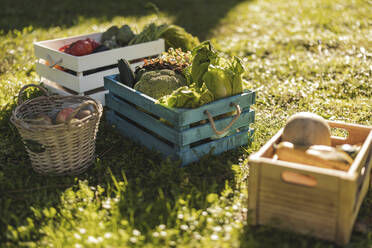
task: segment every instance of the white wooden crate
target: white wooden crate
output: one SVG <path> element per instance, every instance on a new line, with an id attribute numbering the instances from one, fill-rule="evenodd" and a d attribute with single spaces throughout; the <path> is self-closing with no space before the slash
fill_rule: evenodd
<path id="1" fill-rule="evenodd" d="M 44 41 L 34 43 L 35 56 L 39 59 L 36 63 L 36 71 L 41 77 L 44 84 L 54 92 L 61 94 L 67 94 L 88 95 L 105 105 L 104 99 L 104 95 L 107 91 L 102 87 L 104 86 L 103 77 L 107 75 L 117 74 L 118 70 L 116 66 L 119 59 L 125 59 L 130 62 L 132 69 L 143 64 L 143 59 L 158 55 L 165 51 L 164 40 L 162 39 L 144 43 L 113 49 L 83 56 L 74 56 L 57 50 L 63 46 L 74 42 L 81 39 L 90 38 L 100 43 L 102 33 L 91 34 Z M 49 67 L 48 64 L 52 65 L 56 63 L 65 69 L 69 69 L 72 73 Z M 91 70 L 95 70 L 93 73 Z"/>

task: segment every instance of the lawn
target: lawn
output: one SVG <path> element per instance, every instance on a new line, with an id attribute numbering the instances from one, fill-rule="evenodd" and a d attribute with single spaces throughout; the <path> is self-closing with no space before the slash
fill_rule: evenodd
<path id="1" fill-rule="evenodd" d="M 259 149 L 282 127 L 289 116 L 300 111 L 311 111 L 327 119 L 368 125 L 372 125 L 372 2 L 367 0 L 259 1 L 220 0 L 210 1 L 189 0 L 177 1 L 155 0 L 148 4 L 135 0 L 120 1 L 38 1 L 4 0 L 0 22 L 0 247 L 284 247 L 336 247 L 334 243 L 265 227 L 253 227 L 247 224 L 247 181 L 249 177 L 248 156 Z M 256 105 L 255 135 L 252 143 L 230 152 L 215 156 L 205 156 L 200 161 L 180 169 L 179 163 L 164 159 L 155 151 L 148 150 L 123 137 L 102 118 L 97 139 L 97 158 L 95 164 L 80 176 L 41 176 L 33 171 L 16 129 L 8 121 L 15 106 L 19 89 L 26 84 L 39 82 L 39 77 L 35 71 L 35 59 L 32 42 L 102 31 L 114 24 L 129 24 L 135 31 L 152 21 L 174 23 L 183 27 L 201 40 L 210 39 L 217 49 L 227 56 L 239 55 L 243 59 L 248 72 L 243 76 L 257 92 Z M 372 247 L 372 191 L 368 192 L 361 209 L 348 247 Z M 25 97 L 34 97 L 38 92 L 29 89 Z"/>

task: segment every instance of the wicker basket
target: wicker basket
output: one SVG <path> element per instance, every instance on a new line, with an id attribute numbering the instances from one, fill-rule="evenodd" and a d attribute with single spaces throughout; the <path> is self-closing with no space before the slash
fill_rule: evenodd
<path id="1" fill-rule="evenodd" d="M 59 175 L 68 174 L 78 174 L 84 171 L 94 162 L 95 156 L 95 141 L 100 119 L 102 114 L 102 105 L 98 102 L 87 96 L 71 96 L 51 95 L 43 88 L 34 84 L 30 84 L 23 87 L 20 91 L 18 97 L 18 105 L 12 113 L 11 121 L 17 128 L 20 134 L 35 171 L 42 174 L 55 174 Z M 35 116 L 42 114 L 54 119 L 58 112 L 67 107 L 73 107 L 74 111 L 68 116 L 65 123 L 55 124 L 35 123 Z M 24 90 L 31 86 L 36 87 L 45 93 L 45 96 L 40 96 L 30 100 L 23 102 L 22 97 Z M 80 119 L 74 118 L 80 111 L 88 108 L 91 112 L 91 114 Z"/>

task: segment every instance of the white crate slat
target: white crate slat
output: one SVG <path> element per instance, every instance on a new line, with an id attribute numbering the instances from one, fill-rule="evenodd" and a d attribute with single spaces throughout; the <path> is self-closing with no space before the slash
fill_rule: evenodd
<path id="1" fill-rule="evenodd" d="M 46 42 L 34 42 L 35 56 L 46 60 L 50 60 L 50 56 L 54 62 L 62 60 L 62 61 L 59 65 L 77 72 L 81 72 L 110 65 L 117 63 L 118 59 L 124 58 L 129 61 L 131 60 L 158 55 L 165 50 L 163 39 L 133 45 L 109 50 L 82 56 L 73 56 L 63 52 L 58 51 L 58 48 L 66 44 L 70 44 L 76 40 L 89 38 L 94 39 L 99 43 L 102 32 L 90 35 L 80 36 L 63 40 L 59 39 Z"/>

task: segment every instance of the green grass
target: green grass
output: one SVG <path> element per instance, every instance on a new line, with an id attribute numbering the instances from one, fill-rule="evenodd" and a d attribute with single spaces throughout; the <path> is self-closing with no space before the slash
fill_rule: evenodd
<path id="1" fill-rule="evenodd" d="M 264 227 L 252 227 L 247 224 L 247 180 L 249 173 L 248 156 L 268 141 L 284 124 L 288 116 L 299 111 L 312 111 L 327 119 L 372 125 L 372 73 L 371 2 L 362 0 L 346 1 L 337 0 L 291 1 L 204 1 L 153 1 L 160 11 L 158 20 L 152 9 L 137 1 L 90 1 L 86 3 L 81 1 L 41 1 L 37 4 L 21 1 L 7 0 L 1 12 L 0 33 L 0 247 L 319 247 L 337 247 L 333 243 Z M 178 163 L 163 159 L 154 151 L 150 151 L 122 137 L 102 119 L 97 139 L 97 161 L 87 172 L 75 177 L 66 176 L 62 177 L 42 176 L 33 171 L 16 129 L 9 122 L 11 111 L 16 105 L 17 95 L 23 85 L 40 81 L 35 69 L 35 59 L 32 42 L 105 30 L 110 25 L 127 23 L 138 31 L 147 23 L 155 20 L 176 23 L 201 39 L 211 39 L 217 49 L 227 56 L 238 55 L 245 59 L 247 70 L 245 78 L 253 89 L 257 89 L 256 117 L 254 142 L 237 150 L 217 156 L 208 156 L 182 169 Z M 370 190 L 362 206 L 357 221 L 366 224 L 369 229 L 363 233 L 354 230 L 349 247 L 372 247 L 372 194 Z M 29 89 L 25 97 L 34 97 L 37 93 Z"/>

